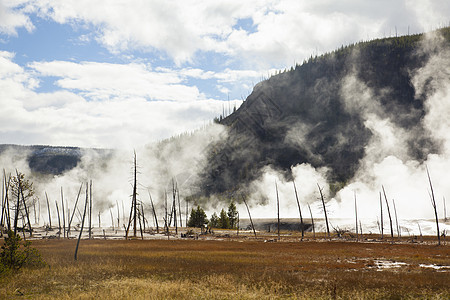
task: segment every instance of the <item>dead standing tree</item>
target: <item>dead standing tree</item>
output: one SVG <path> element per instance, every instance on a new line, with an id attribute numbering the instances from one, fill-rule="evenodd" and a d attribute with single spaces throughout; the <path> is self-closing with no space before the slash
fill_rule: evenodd
<path id="1" fill-rule="evenodd" d="M 314 219 L 312 213 L 312 211 L 308 202 L 308 207 L 310 214 L 312 224 L 313 236 L 315 239 L 315 230 Z"/>
<path id="2" fill-rule="evenodd" d="M 275 181 L 276 194 L 277 200 L 277 228 L 278 240 L 280 240 L 280 209 L 279 198 L 277 184 Z"/>
<path id="3" fill-rule="evenodd" d="M 84 211 L 82 216 L 81 227 L 75 251 L 74 258 L 75 262 L 77 259 L 77 255 L 80 241 L 82 236 L 84 225 L 86 213 L 87 208 L 88 204 L 88 189 L 89 187 L 87 182 L 86 184 L 86 198 L 85 202 Z"/>
<path id="4" fill-rule="evenodd" d="M 69 220 L 68 227 L 67 236 L 69 239 L 70 230 L 73 219 L 74 216 L 77 209 L 77 206 L 79 198 L 82 188 L 82 184 L 81 182 L 80 188 L 78 192 L 74 207 L 72 214 Z"/>
<path id="5" fill-rule="evenodd" d="M 89 239 L 92 239 L 92 227 L 93 229 L 92 220 L 92 209 L 93 205 L 92 192 L 92 180 L 90 180 L 89 193 Z"/>
<path id="6" fill-rule="evenodd" d="M 11 229 L 10 216 L 10 209 L 9 205 L 8 192 L 10 184 L 11 179 L 11 175 L 9 175 L 7 180 L 6 172 L 3 168 L 3 173 L 4 179 L 2 182 L 2 199 L 3 203 L 2 210 L 1 224 L 3 228 L 6 225 L 8 231 L 12 230 Z"/>
<path id="7" fill-rule="evenodd" d="M 358 218 L 357 207 L 356 192 L 354 194 L 354 198 L 355 214 L 355 227 L 356 237 L 356 241 L 358 241 Z"/>
<path id="8" fill-rule="evenodd" d="M 21 177 L 16 169 L 17 178 L 18 182 L 18 194 L 20 194 L 24 208 L 25 213 L 27 220 L 28 226 L 30 233 L 30 237 L 32 234 L 32 229 L 28 211 L 27 205 L 25 201 L 25 196 L 24 198 L 23 190 L 24 190 L 21 178 Z M 25 224 L 23 224 L 23 228 L 22 230 L 24 231 Z M 20 209 L 19 210 L 20 212 Z"/>
<path id="9" fill-rule="evenodd" d="M 324 213 L 325 217 L 327 231 L 327 235 L 330 240 L 330 233 L 328 220 L 326 208 L 325 202 L 323 194 L 323 188 L 320 187 L 319 184 L 317 184 L 321 198 L 321 199 L 323 206 Z"/>
<path id="10" fill-rule="evenodd" d="M 62 210 L 63 226 L 63 237 L 66 238 L 66 232 L 65 223 L 65 219 L 64 202 L 63 193 L 63 189 L 61 186 L 61 196 Z"/>
<path id="11" fill-rule="evenodd" d="M 137 237 L 137 216 L 138 218 L 137 211 L 137 160 L 136 153 L 134 150 L 134 169 L 133 174 L 134 172 L 133 182 L 133 186 L 132 203 L 130 211 L 130 216 L 128 224 L 126 230 L 126 239 L 128 239 L 128 235 L 130 226 L 131 226 L 131 222 L 133 221 L 133 237 Z"/>
<path id="12" fill-rule="evenodd" d="M 386 194 L 384 187 L 383 185 L 382 188 L 386 204 L 388 213 L 389 220 L 390 222 L 390 228 L 391 236 L 392 240 L 394 236 L 393 233 L 393 224 L 391 215 L 390 210 L 390 209 Z"/>
<path id="13" fill-rule="evenodd" d="M 293 183 L 296 199 L 298 206 L 300 218 L 300 223 L 302 235 L 301 239 L 303 242 L 304 236 L 304 227 L 302 213 L 299 200 L 295 183 L 295 181 L 293 181 Z"/>
<path id="14" fill-rule="evenodd" d="M 51 213 L 48 197 L 47 192 L 45 192 L 45 193 L 47 204 L 49 219 L 49 230 L 52 230 L 51 217 Z"/>
<path id="15" fill-rule="evenodd" d="M 434 210 L 435 216 L 436 225 L 437 229 L 438 245 L 440 245 L 440 234 L 438 217 L 436 201 L 435 200 L 434 192 L 432 184 L 430 175 L 428 169 L 429 168 L 426 168 L 428 179 L 430 186 L 431 192 L 430 199 Z"/>
<path id="16" fill-rule="evenodd" d="M 381 224 L 380 226 L 381 236 L 382 241 L 384 237 L 384 226 L 383 213 L 382 198 L 381 191 L 379 194 L 380 206 L 381 222 L 380 220 Z"/>
<path id="17" fill-rule="evenodd" d="M 249 217 L 251 224 L 254 234 L 254 235 L 256 239 L 256 233 L 255 229 L 251 216 L 249 208 L 246 201 L 245 202 L 245 198 L 242 194 L 241 196 L 246 207 L 249 215 Z"/>
<path id="18" fill-rule="evenodd" d="M 157 217 L 156 212 L 153 201 L 151 196 L 150 191 L 148 191 L 149 197 L 151 202 L 153 215 L 154 217 L 156 229 L 158 234 L 159 234 L 159 229 Z"/>

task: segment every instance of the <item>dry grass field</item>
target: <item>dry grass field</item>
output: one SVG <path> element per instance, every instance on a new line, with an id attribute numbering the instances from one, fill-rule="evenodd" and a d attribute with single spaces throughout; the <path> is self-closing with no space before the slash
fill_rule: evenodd
<path id="1" fill-rule="evenodd" d="M 0 278 L 0 298 L 5 299 L 266 299 L 283 298 L 306 299 L 450 299 L 450 246 L 439 246 L 427 244 L 397 243 L 370 243 L 342 241 L 315 241 L 291 242 L 287 241 L 275 242 L 254 241 L 250 239 L 236 240 L 81 240 L 78 261 L 74 261 L 75 240 L 42 240 L 33 241 L 33 246 L 39 249 L 49 266 L 41 269 L 23 269 L 17 273 Z"/>

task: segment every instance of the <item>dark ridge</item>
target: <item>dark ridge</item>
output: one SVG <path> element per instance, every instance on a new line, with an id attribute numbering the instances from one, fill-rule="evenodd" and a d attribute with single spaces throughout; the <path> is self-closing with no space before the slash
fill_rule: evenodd
<path id="1" fill-rule="evenodd" d="M 415 133 L 407 142 L 408 146 L 407 152 L 412 159 L 422 161 L 431 153 L 439 153 L 439 141 L 433 140 L 420 121 L 426 113 L 423 102 L 425 95 L 417 95 L 411 81 L 413 74 L 426 64 L 430 54 L 425 54 L 419 51 L 424 34 L 380 39 L 348 46 L 318 57 L 312 57 L 301 65 L 294 66 L 288 71 L 281 72 L 257 84 L 252 92 L 238 110 L 223 119 L 222 115 L 217 121 L 230 129 L 228 138 L 215 144 L 209 153 L 208 161 L 201 177 L 201 190 L 204 195 L 225 194 L 241 189 L 245 190 L 250 182 L 260 177 L 265 166 L 269 166 L 283 173 L 288 180 L 291 176 L 291 167 L 303 163 L 311 164 L 314 168 L 329 167 L 328 179 L 331 183 L 340 186 L 352 178 L 358 169 L 372 135 L 371 130 L 365 126 L 363 110 L 370 109 L 364 106 L 354 110 L 346 108 L 348 98 L 342 93 L 346 78 L 354 78 L 372 92 L 370 101 L 382 110 L 373 112 L 397 126 Z M 450 27 L 439 30 L 444 39 L 443 47 L 448 47 L 450 43 Z M 353 96 L 357 105 L 365 105 L 361 101 L 362 96 L 355 92 Z"/>

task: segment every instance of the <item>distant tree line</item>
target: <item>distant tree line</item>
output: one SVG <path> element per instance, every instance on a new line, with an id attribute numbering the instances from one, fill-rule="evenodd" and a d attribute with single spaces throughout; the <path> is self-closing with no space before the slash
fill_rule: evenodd
<path id="1" fill-rule="evenodd" d="M 189 227 L 202 227 L 207 226 L 211 228 L 228 229 L 233 229 L 237 228 L 238 222 L 238 212 L 235 203 L 231 202 L 226 212 L 223 208 L 220 212 L 218 216 L 216 212 L 214 212 L 209 220 L 204 210 L 199 206 L 192 208 L 189 219 L 187 225 Z"/>

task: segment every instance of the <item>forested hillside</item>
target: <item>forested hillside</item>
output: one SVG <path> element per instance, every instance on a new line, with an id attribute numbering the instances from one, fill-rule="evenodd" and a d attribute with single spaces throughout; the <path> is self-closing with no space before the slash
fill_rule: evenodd
<path id="1" fill-rule="evenodd" d="M 445 28 L 434 33 L 434 45 L 424 44 L 425 34 L 381 39 L 350 45 L 319 57 L 312 57 L 302 64 L 271 77 L 255 86 L 253 91 L 239 109 L 228 117 L 221 119 L 220 123 L 230 127 L 229 137 L 217 143 L 209 153 L 209 160 L 202 175 L 202 189 L 206 195 L 228 193 L 244 187 L 250 182 L 260 176 L 264 166 L 269 166 L 283 172 L 289 179 L 291 166 L 306 162 L 316 168 L 328 167 L 327 177 L 331 184 L 338 187 L 353 177 L 360 164 L 373 133 L 367 122 L 371 114 L 413 134 L 408 136 L 406 154 L 417 162 L 425 159 L 428 154 L 440 152 L 440 142 L 433 139 L 421 121 L 425 113 L 424 99 L 431 85 L 416 92 L 412 79 L 434 53 L 450 47 L 450 28 Z"/>

